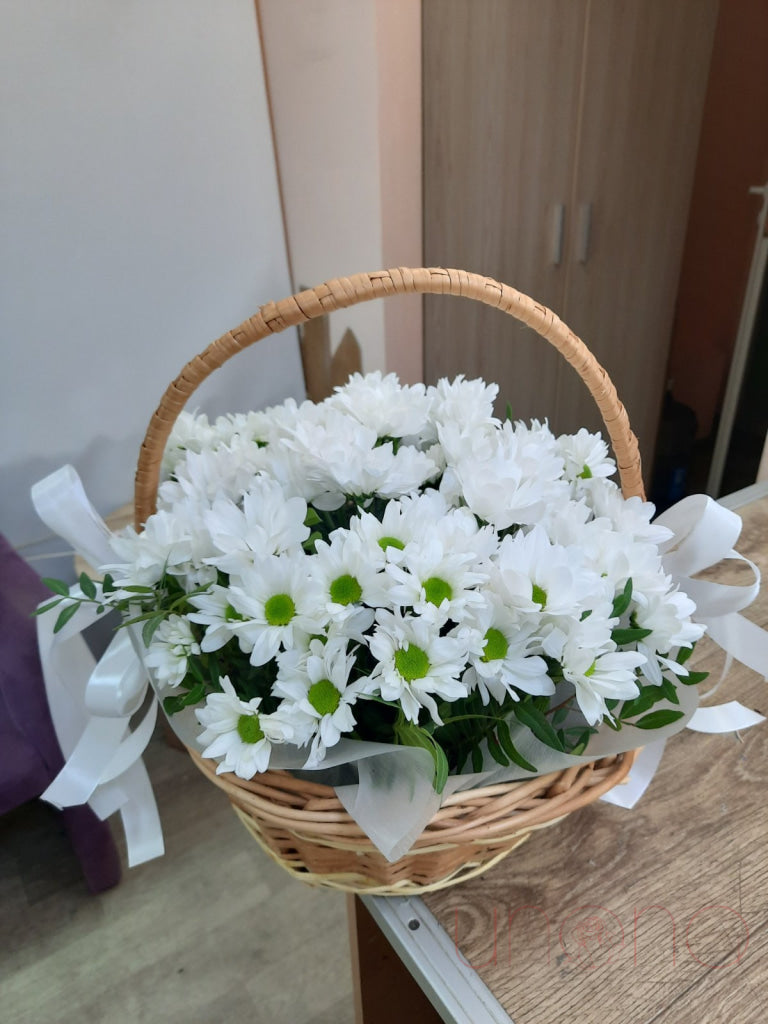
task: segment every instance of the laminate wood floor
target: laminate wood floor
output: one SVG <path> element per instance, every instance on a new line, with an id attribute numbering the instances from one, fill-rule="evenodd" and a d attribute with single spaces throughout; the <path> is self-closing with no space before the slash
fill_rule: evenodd
<path id="1" fill-rule="evenodd" d="M 144 758 L 153 782 L 165 834 L 166 856 L 134 869 L 125 868 L 121 884 L 103 895 L 91 896 L 52 809 L 38 801 L 0 819 L 0 1020 L 5 1024 L 134 1024 L 215 1022 L 219 1024 L 352 1024 L 354 1013 L 345 899 L 342 893 L 312 889 L 292 879 L 262 852 L 240 824 L 225 797 L 199 774 L 186 755 L 167 746 L 161 736 L 154 737 Z M 119 845 L 122 841 L 119 823 L 114 829 Z"/>

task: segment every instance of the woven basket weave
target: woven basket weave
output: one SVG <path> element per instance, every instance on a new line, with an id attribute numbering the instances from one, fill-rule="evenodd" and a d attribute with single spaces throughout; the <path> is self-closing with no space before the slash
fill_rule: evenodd
<path id="1" fill-rule="evenodd" d="M 424 892 L 457 883 L 491 867 L 524 841 L 532 831 L 554 823 L 608 791 L 627 775 L 635 755 L 633 751 L 531 779 L 474 789 L 449 796 L 408 853 L 395 863 L 388 862 L 344 809 L 331 787 L 298 779 L 283 771 L 268 771 L 247 782 L 230 773 L 216 775 L 216 763 L 190 750 L 191 757 L 200 770 L 226 793 L 249 832 L 271 856 L 289 872 L 307 883 L 349 891 L 396 895 Z M 135 486 L 135 520 L 137 531 L 154 511 L 163 452 L 175 420 L 196 388 L 216 369 L 237 352 L 266 337 L 343 307 L 396 294 L 430 293 L 469 298 L 494 307 L 518 319 L 549 341 L 578 372 L 599 408 L 614 451 L 624 497 L 643 495 L 638 445 L 612 382 L 583 343 L 549 310 L 507 285 L 460 270 L 400 268 L 336 279 L 261 308 L 254 316 L 223 336 L 188 363 L 166 391 L 150 423 L 140 452 Z"/>

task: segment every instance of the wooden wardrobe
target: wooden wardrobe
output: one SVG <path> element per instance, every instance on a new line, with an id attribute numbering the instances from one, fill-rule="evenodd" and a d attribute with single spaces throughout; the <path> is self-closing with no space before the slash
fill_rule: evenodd
<path id="1" fill-rule="evenodd" d="M 665 385 L 667 357 L 717 10 L 717 0 L 423 0 L 424 218 L 426 264 L 459 267 L 501 279 L 549 306 L 588 344 L 614 380 L 639 440 L 648 477 Z M 574 371 L 540 340 L 495 311 L 470 302 L 432 297 L 425 304 L 425 380 L 463 373 L 499 382 L 501 411 L 508 400 L 516 418 L 547 417 L 556 432 L 600 425 L 592 400 Z"/>

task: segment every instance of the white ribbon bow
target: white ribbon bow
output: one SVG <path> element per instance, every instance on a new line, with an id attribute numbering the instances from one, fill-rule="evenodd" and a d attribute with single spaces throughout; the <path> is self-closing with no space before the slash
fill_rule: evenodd
<path id="1" fill-rule="evenodd" d="M 671 539 L 660 545 L 664 567 L 676 584 L 697 604 L 695 620 L 705 625 L 710 636 L 728 654 L 720 682 L 726 676 L 732 657 L 768 678 L 768 634 L 738 613 L 755 599 L 760 589 L 760 573 L 757 566 L 734 549 L 743 525 L 739 516 L 705 495 L 694 495 L 683 499 L 656 518 L 655 522 L 673 531 Z M 605 801 L 629 808 L 636 804 L 650 783 L 662 758 L 666 740 L 656 740 L 647 745 L 639 752 L 627 783 L 608 792 L 601 798 Z M 764 717 L 733 700 L 723 705 L 697 708 L 686 727 L 694 731 L 704 733 L 724 733 L 742 730 L 764 721 Z M 750 586 L 734 586 L 693 579 L 696 574 L 727 559 L 742 560 L 753 570 L 754 580 Z"/>
<path id="2" fill-rule="evenodd" d="M 66 764 L 41 797 L 59 808 L 88 803 L 102 820 L 119 810 L 125 831 L 129 866 L 134 866 L 164 854 L 162 831 L 152 787 L 141 757 L 152 734 L 157 716 L 157 701 L 153 694 L 147 702 L 148 677 L 127 630 L 119 630 L 97 665 L 81 634 L 97 618 L 97 611 L 86 603 L 58 634 L 53 631 L 61 606 L 52 608 L 37 617 L 38 641 L 46 690 L 54 727 Z M 32 487 L 32 501 L 41 519 L 92 564 L 99 565 L 113 561 L 109 529 L 88 500 L 76 471 L 67 465 Z M 147 709 L 138 726 L 131 730 L 131 717 L 147 703 Z M 84 596 L 77 584 L 69 590 L 72 597 Z"/>

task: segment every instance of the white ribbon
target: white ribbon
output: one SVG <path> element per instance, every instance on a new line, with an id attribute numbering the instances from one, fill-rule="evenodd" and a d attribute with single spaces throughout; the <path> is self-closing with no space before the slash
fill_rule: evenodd
<path id="1" fill-rule="evenodd" d="M 153 694 L 140 724 L 131 730 L 131 717 L 145 705 L 148 689 L 148 677 L 125 629 L 117 633 L 97 665 L 80 633 L 98 618 L 94 606 L 86 603 L 58 634 L 53 630 L 63 605 L 57 605 L 37 617 L 38 644 L 51 716 L 66 764 L 41 797 L 59 808 L 88 803 L 103 820 L 119 810 L 125 832 L 129 867 L 164 854 L 162 831 L 151 784 L 141 758 L 156 723 L 157 701 Z M 110 531 L 88 500 L 74 468 L 67 465 L 33 487 L 31 497 L 40 518 L 92 564 L 104 564 L 114 557 L 109 541 Z M 77 584 L 69 590 L 72 597 L 84 596 Z"/>
<path id="2" fill-rule="evenodd" d="M 655 522 L 673 531 L 671 539 L 660 545 L 664 567 L 676 583 L 696 604 L 695 620 L 705 625 L 710 636 L 726 653 L 727 657 L 721 680 L 726 676 L 732 657 L 768 678 L 768 633 L 738 613 L 755 599 L 760 589 L 760 572 L 757 565 L 734 550 L 743 525 L 739 516 L 705 495 L 694 495 L 683 499 L 656 518 Z M 686 727 L 695 732 L 715 734 L 740 731 L 765 721 L 764 717 L 733 700 L 726 704 L 697 708 Z M 661 760 L 665 743 L 656 741 L 646 746 L 637 757 L 627 783 L 608 792 L 601 798 L 605 801 L 630 808 L 636 804 L 650 783 Z M 706 569 L 728 559 L 743 561 L 751 568 L 755 578 L 749 586 L 734 586 L 690 578 Z"/>

